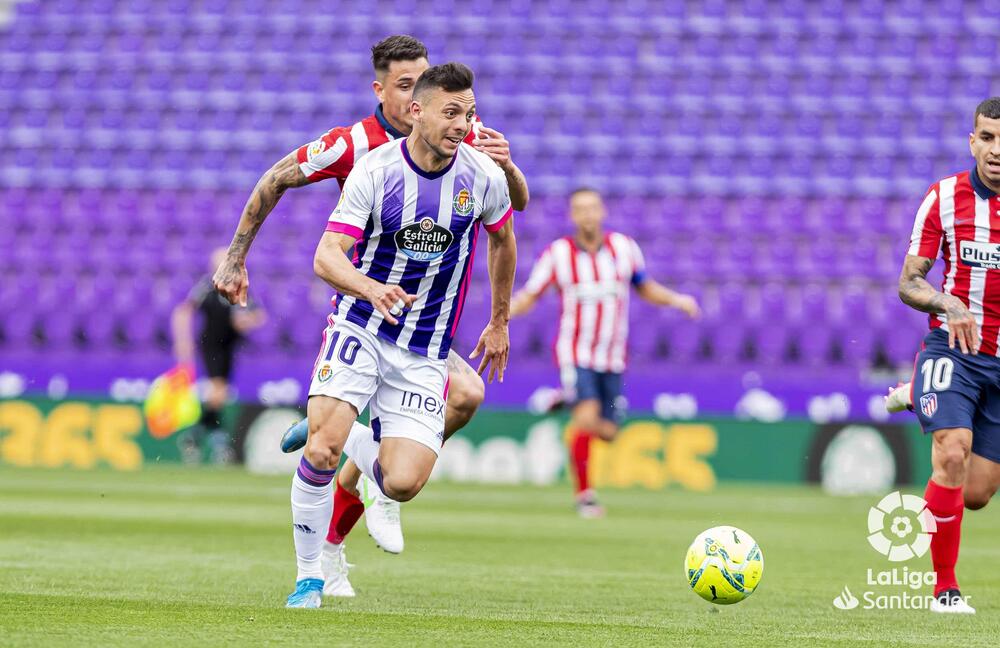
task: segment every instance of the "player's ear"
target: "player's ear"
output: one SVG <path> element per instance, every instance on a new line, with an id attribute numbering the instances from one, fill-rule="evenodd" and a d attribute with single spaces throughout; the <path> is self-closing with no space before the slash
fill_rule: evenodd
<path id="1" fill-rule="evenodd" d="M 379 102 L 382 104 L 383 84 L 377 79 L 372 82 L 372 88 L 375 95 Z"/>

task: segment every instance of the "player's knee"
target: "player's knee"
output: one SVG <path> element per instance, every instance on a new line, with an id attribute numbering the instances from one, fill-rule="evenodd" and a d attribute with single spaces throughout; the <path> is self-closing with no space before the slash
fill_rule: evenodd
<path id="1" fill-rule="evenodd" d="M 618 431 L 618 427 L 613 424 L 598 425 L 597 431 L 597 435 L 602 441 L 611 442 L 616 438 Z"/>
<path id="2" fill-rule="evenodd" d="M 383 480 L 383 489 L 385 493 L 389 498 L 399 502 L 405 502 L 411 500 L 419 493 L 426 481 L 426 478 L 412 471 L 404 471 L 396 474 L 384 475 Z"/>
<path id="3" fill-rule="evenodd" d="M 964 493 L 964 504 L 966 509 L 973 510 L 979 510 L 987 506 L 992 497 L 993 493 L 989 493 L 980 491 L 972 491 L 966 490 Z"/>
<path id="4" fill-rule="evenodd" d="M 969 454 L 968 449 L 964 448 L 961 444 L 955 443 L 943 446 L 938 454 L 938 463 L 941 470 L 947 474 L 952 476 L 964 473 L 966 464 Z"/>

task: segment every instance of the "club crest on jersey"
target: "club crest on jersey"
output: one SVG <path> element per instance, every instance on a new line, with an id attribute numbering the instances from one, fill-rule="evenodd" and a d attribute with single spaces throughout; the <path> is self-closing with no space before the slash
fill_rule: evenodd
<path id="1" fill-rule="evenodd" d="M 429 262 L 441 258 L 454 240 L 454 235 L 450 230 L 439 225 L 428 217 L 424 217 L 418 222 L 413 223 L 397 231 L 394 238 L 398 249 L 412 260 Z"/>
<path id="2" fill-rule="evenodd" d="M 936 392 L 923 395 L 920 399 L 920 404 L 921 412 L 928 418 L 933 417 L 937 410 L 938 404 Z"/>
<path id="3" fill-rule="evenodd" d="M 332 377 L 332 369 L 331 365 L 327 363 L 321 366 L 317 373 L 317 378 L 320 383 L 325 383 L 329 381 Z"/>
<path id="4" fill-rule="evenodd" d="M 461 215 L 466 216 L 472 212 L 475 206 L 475 202 L 473 196 L 466 188 L 462 188 L 454 197 L 453 204 L 455 212 Z"/>

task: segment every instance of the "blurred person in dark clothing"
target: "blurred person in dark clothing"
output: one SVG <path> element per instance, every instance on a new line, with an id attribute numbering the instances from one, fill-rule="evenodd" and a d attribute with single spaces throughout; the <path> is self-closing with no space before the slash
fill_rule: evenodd
<path id="1" fill-rule="evenodd" d="M 212 253 L 209 272 L 201 277 L 185 299 L 173 309 L 172 327 L 176 360 L 182 365 L 195 366 L 195 339 L 192 325 L 196 314 L 201 313 L 201 329 L 197 339 L 197 345 L 205 371 L 209 378 L 209 386 L 204 398 L 201 423 L 183 436 L 180 441 L 185 462 L 200 462 L 202 452 L 201 445 L 202 438 L 206 433 L 210 441 L 212 462 L 227 463 L 232 461 L 233 451 L 229 434 L 221 428 L 221 412 L 229 397 L 229 386 L 236 352 L 246 333 L 264 324 L 267 315 L 251 301 L 247 306 L 234 305 L 215 291 L 211 273 L 225 258 L 226 248 L 219 248 Z"/>

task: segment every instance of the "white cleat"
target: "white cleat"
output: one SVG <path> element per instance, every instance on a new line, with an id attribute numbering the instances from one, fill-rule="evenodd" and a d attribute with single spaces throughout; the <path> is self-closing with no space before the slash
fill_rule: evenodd
<path id="1" fill-rule="evenodd" d="M 958 589 L 951 589 L 940 593 L 931 603 L 929 610 L 934 613 L 957 614 L 975 614 L 976 610 L 970 606 L 965 597 L 963 597 Z"/>
<path id="2" fill-rule="evenodd" d="M 384 495 L 376 484 L 363 475 L 358 484 L 360 495 L 365 508 L 364 520 L 369 534 L 373 539 L 378 547 L 389 553 L 398 554 L 404 550 L 404 542 L 400 517 L 400 503 L 391 499 Z"/>
<path id="3" fill-rule="evenodd" d="M 894 388 L 890 388 L 888 394 L 885 398 L 885 404 L 886 410 L 890 413 L 895 413 L 907 410 L 913 411 L 913 405 L 911 399 L 911 393 L 912 383 L 901 383 Z"/>
<path id="4" fill-rule="evenodd" d="M 348 579 L 349 568 L 354 566 L 347 562 L 343 544 L 336 545 L 326 541 L 322 554 L 321 564 L 325 579 L 322 593 L 326 596 L 343 597 L 355 597 L 355 592 Z"/>

